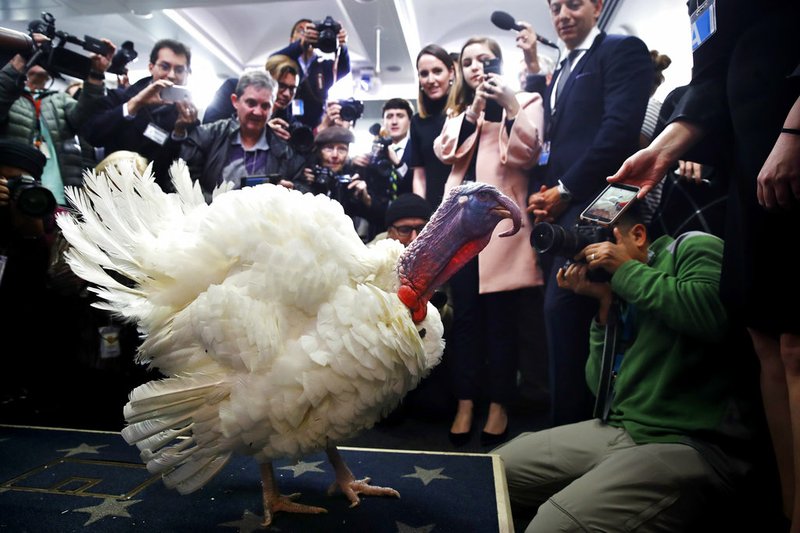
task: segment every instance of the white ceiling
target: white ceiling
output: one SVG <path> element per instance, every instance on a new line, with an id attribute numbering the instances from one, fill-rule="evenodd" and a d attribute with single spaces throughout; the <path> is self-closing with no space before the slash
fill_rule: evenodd
<path id="1" fill-rule="evenodd" d="M 221 79 L 233 75 L 246 68 L 263 66 L 270 53 L 287 45 L 291 27 L 298 18 L 323 19 L 327 14 L 342 22 L 349 33 L 349 45 L 355 75 L 379 68 L 380 87 L 374 87 L 372 94 L 356 94 L 363 99 L 383 99 L 394 96 L 416 97 L 415 57 L 422 45 L 435 42 L 456 53 L 465 39 L 474 35 L 488 35 L 498 40 L 504 49 L 508 68 L 516 65 L 519 54 L 514 47 L 514 32 L 500 30 L 491 24 L 490 15 L 496 9 L 507 11 L 517 19 L 530 21 L 539 33 L 554 41 L 556 36 L 550 21 L 546 0 L 506 0 L 499 4 L 480 0 L 330 0 L 256 1 L 236 0 L 230 3 L 203 0 L 0 0 L 0 26 L 24 32 L 29 20 L 38 18 L 43 10 L 55 15 L 57 29 L 79 36 L 107 37 L 119 45 L 123 41 L 132 39 L 140 58 L 130 65 L 133 81 L 146 74 L 147 56 L 153 44 L 160 38 L 171 37 L 190 44 L 193 51 L 193 91 L 211 95 Z M 671 56 L 675 63 L 666 73 L 667 81 L 657 95 L 664 96 L 669 89 L 688 82 L 691 59 L 685 3 L 673 0 L 606 0 L 606 7 L 612 14 L 606 30 L 636 34 L 652 47 Z M 193 30 L 189 32 L 178 21 L 184 19 Z M 546 54 L 551 49 L 540 47 Z"/>

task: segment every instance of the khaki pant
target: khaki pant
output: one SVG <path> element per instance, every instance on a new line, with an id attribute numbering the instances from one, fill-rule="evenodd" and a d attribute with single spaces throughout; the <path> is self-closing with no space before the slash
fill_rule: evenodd
<path id="1" fill-rule="evenodd" d="M 494 450 L 504 461 L 512 506 L 539 509 L 525 532 L 549 533 L 575 531 L 627 532 L 632 531 L 684 531 L 708 506 L 709 502 L 729 490 L 718 475 L 693 447 L 682 444 L 635 444 L 625 430 L 602 424 L 596 419 L 533 433 L 526 433 Z"/>

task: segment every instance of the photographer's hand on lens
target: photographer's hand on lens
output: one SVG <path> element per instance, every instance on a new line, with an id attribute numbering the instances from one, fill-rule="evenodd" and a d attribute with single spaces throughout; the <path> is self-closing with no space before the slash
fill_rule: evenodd
<path id="1" fill-rule="evenodd" d="M 576 261 L 583 262 L 592 270 L 602 269 L 612 274 L 624 263 L 634 259 L 630 254 L 623 243 L 623 236 L 618 227 L 613 227 L 613 233 L 615 242 L 605 241 L 591 244 L 586 246 L 575 258 Z"/>
<path id="2" fill-rule="evenodd" d="M 342 47 L 346 46 L 347 42 L 347 31 L 343 28 L 338 32 L 337 37 L 338 43 L 340 47 Z"/>
<path id="3" fill-rule="evenodd" d="M 7 183 L 7 178 L 0 176 L 0 207 L 8 206 L 10 199 L 10 192 Z"/>

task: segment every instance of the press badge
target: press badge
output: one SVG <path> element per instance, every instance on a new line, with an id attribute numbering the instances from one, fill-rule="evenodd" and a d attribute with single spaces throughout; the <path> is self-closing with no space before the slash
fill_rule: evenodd
<path id="1" fill-rule="evenodd" d="M 168 133 L 164 130 L 152 122 L 148 124 L 148 125 L 143 134 L 147 138 L 159 145 L 162 146 L 164 145 L 168 138 Z"/>
<path id="2" fill-rule="evenodd" d="M 100 335 L 100 359 L 106 359 L 118 357 L 121 353 L 120 338 L 120 328 L 114 325 L 97 328 Z"/>
<path id="3" fill-rule="evenodd" d="M 715 0 L 707 0 L 699 5 L 691 17 L 692 52 L 694 52 L 714 34 L 717 28 L 716 23 L 716 19 Z"/>
<path id="4" fill-rule="evenodd" d="M 542 145 L 542 150 L 539 157 L 538 164 L 539 166 L 543 166 L 547 165 L 549 161 L 550 147 L 550 141 L 545 141 Z"/>

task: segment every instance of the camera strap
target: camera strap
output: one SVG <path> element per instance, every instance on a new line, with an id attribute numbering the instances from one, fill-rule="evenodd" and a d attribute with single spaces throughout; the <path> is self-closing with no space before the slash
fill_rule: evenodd
<path id="1" fill-rule="evenodd" d="M 619 371 L 625 350 L 633 337 L 633 327 L 635 312 L 634 306 L 624 305 L 614 296 L 607 318 L 601 363 L 600 374 L 593 417 L 598 418 L 603 422 L 607 422 L 614 396 L 614 384 Z"/>

